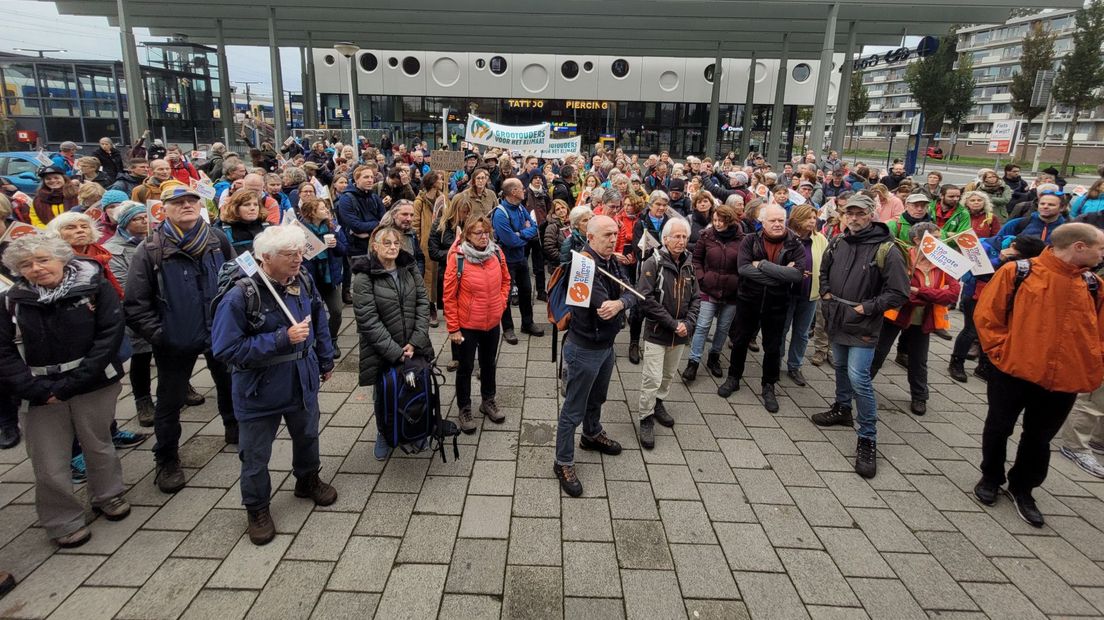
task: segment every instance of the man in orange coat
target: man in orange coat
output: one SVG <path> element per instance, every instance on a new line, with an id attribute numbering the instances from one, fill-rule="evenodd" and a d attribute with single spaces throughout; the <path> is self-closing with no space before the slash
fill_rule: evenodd
<path id="1" fill-rule="evenodd" d="M 1008 491 L 1023 521 L 1040 528 L 1045 522 L 1030 493 L 1044 482 L 1049 467 L 1050 441 L 1062 426 L 1078 394 L 1095 390 L 1104 378 L 1104 284 L 1088 270 L 1104 260 L 1104 231 L 1088 224 L 1068 223 L 1054 230 L 1051 238 L 1052 246 L 1026 264 L 1018 261 L 1004 265 L 993 277 L 978 301 L 974 314 L 980 342 L 995 368 L 988 383 L 988 411 L 983 433 L 981 479 L 973 490 L 980 501 L 992 506 L 1005 479 L 1006 446 L 1021 411 L 1025 415 L 1014 466 L 1008 472 Z"/>

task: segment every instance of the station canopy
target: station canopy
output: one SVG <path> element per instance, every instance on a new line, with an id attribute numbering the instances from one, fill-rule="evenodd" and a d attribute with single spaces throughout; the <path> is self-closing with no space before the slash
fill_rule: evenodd
<path id="1" fill-rule="evenodd" d="M 779 57 L 787 33 L 790 56 L 817 56 L 822 50 L 831 3 L 796 0 L 483 0 L 476 2 L 433 0 L 403 3 L 392 0 L 263 0 L 257 3 L 220 0 L 124 0 L 131 28 L 148 28 L 153 36 L 185 35 L 190 41 L 214 45 L 217 41 L 216 20 L 221 20 L 227 45 L 269 46 L 269 8 L 274 9 L 276 37 L 279 47 L 306 47 L 309 37 L 316 48 L 329 47 L 336 41 L 350 41 L 364 48 L 438 51 L 708 57 L 720 52 L 727 57 L 748 57 L 754 50 L 760 58 Z M 943 35 L 954 25 L 1004 23 L 1013 8 L 1025 8 L 1025 4 L 1008 0 L 840 0 L 834 51 L 846 51 L 849 25 L 855 22 L 857 45 L 899 45 L 903 35 Z M 117 26 L 120 0 L 40 0 L 54 2 L 62 14 L 105 17 Z M 1080 9 L 1083 0 L 1030 0 L 1026 6 Z"/>

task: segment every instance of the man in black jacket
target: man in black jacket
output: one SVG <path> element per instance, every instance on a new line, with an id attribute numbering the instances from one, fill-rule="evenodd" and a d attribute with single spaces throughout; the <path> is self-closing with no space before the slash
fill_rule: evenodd
<path id="1" fill-rule="evenodd" d="M 560 175 L 552 180 L 552 200 L 562 200 L 567 204 L 569 209 L 575 206 L 575 198 L 571 188 L 575 182 L 575 168 L 571 165 L 565 165 L 560 168 Z"/>
<path id="2" fill-rule="evenodd" d="M 877 406 L 870 371 L 886 310 L 901 307 L 909 298 L 909 272 L 903 253 L 897 249 L 887 226 L 874 220 L 874 200 L 862 194 L 854 194 L 841 211 L 846 230 L 832 242 L 823 257 L 819 277 L 826 331 L 830 339 L 836 374 L 836 399 L 829 411 L 815 414 L 811 419 L 819 426 L 853 426 L 851 400 L 856 400 L 859 423 L 855 470 L 861 477 L 872 478 L 876 473 L 876 438 Z"/>
<path id="3" fill-rule="evenodd" d="M 606 398 L 615 361 L 614 340 L 624 324 L 625 311 L 636 306 L 637 298 L 620 284 L 626 281 L 620 266 L 613 256 L 618 235 L 618 226 L 611 217 L 598 215 L 591 219 L 587 228 L 588 243 L 583 252 L 591 257 L 598 267 L 613 275 L 615 279 L 599 272 L 595 275 L 589 307 L 573 307 L 562 355 L 565 368 L 566 395 L 558 419 L 555 460 L 553 469 L 562 489 L 572 497 L 581 496 L 583 489 L 574 469 L 574 431 L 581 423 L 583 427 L 579 447 L 609 455 L 621 454 L 621 445 L 607 436 L 600 423 L 601 409 Z"/>
<path id="4" fill-rule="evenodd" d="M 116 189 L 124 192 L 129 196 L 133 195 L 133 190 L 144 182 L 148 176 L 150 171 L 150 164 L 145 158 L 133 158 L 128 161 L 128 171 L 118 176 L 116 180 L 108 189 Z"/>
<path id="5" fill-rule="evenodd" d="M 786 225 L 786 210 L 780 206 L 772 205 L 763 209 L 759 215 L 763 230 L 742 239 L 738 261 L 739 279 L 737 301 L 737 320 L 732 323 L 729 336 L 734 342 L 728 378 L 718 389 L 718 395 L 726 398 L 739 389 L 746 362 L 748 346 L 758 331 L 762 330 L 764 355 L 762 385 L 762 396 L 765 408 L 773 414 L 779 410 L 775 388 L 780 372 L 782 342 L 784 338 L 785 319 L 793 287 L 801 283 L 810 267 L 801 241 Z"/>

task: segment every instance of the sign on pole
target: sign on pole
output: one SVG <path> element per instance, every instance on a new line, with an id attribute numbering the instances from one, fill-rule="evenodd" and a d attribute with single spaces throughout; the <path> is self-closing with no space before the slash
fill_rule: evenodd
<path id="1" fill-rule="evenodd" d="M 558 159 L 570 154 L 576 154 L 580 152 L 581 146 L 581 136 L 577 136 L 572 138 L 555 140 L 550 140 L 548 148 L 541 153 L 541 157 L 545 159 Z"/>
<path id="2" fill-rule="evenodd" d="M 928 232 L 926 232 L 920 243 L 920 249 L 924 256 L 937 267 L 955 279 L 960 279 L 974 267 L 971 261 Z"/>
<path id="3" fill-rule="evenodd" d="M 971 270 L 975 276 L 987 275 L 993 273 L 994 269 L 976 233 L 973 229 L 968 229 L 952 237 L 956 244 L 960 252 L 972 265 Z"/>
<path id="4" fill-rule="evenodd" d="M 1002 120 L 994 122 L 989 138 L 987 152 L 991 154 L 1008 154 L 1012 152 L 1020 120 Z"/>
<path id="5" fill-rule="evenodd" d="M 462 169 L 464 160 L 464 153 L 460 150 L 432 150 L 430 156 L 430 163 L 432 168 L 440 172 L 446 171 L 450 172 Z"/>
<path id="6" fill-rule="evenodd" d="M 579 307 L 589 307 L 594 282 L 596 265 L 593 260 L 575 251 L 572 251 L 572 262 L 567 285 L 567 295 L 566 304 Z"/>

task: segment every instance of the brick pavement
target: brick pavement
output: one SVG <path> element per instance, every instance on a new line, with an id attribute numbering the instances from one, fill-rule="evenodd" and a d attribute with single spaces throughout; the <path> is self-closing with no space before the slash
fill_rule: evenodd
<path id="1" fill-rule="evenodd" d="M 444 464 L 428 455 L 396 455 L 384 464 L 373 460 L 369 391 L 356 387 L 356 354 L 347 354 L 321 396 L 323 476 L 334 481 L 341 499 L 326 509 L 293 498 L 289 441 L 283 430 L 273 452 L 275 541 L 260 549 L 248 543 L 237 484 L 238 460 L 224 443 L 213 402 L 185 411 L 183 459 L 190 485 L 176 496 L 163 495 L 153 486 L 152 440 L 122 456 L 133 514 L 118 524 L 96 519 L 91 542 L 73 551 L 57 551 L 34 522 L 32 472 L 23 447 L 0 452 L 0 566 L 16 573 L 22 584 L 0 602 L 0 617 L 102 618 L 484 618 L 699 618 L 844 617 L 905 618 L 953 614 L 1006 618 L 1104 615 L 1104 484 L 1055 454 L 1049 479 L 1035 495 L 1049 525 L 1039 531 L 1021 522 L 1007 498 L 987 509 L 972 500 L 985 407 L 982 383 L 955 384 L 944 374 L 949 344 L 933 338 L 930 413 L 921 419 L 907 413 L 905 371 L 890 363 L 876 383 L 881 407 L 879 475 L 869 482 L 852 473 L 853 431 L 817 428 L 806 418 L 830 404 L 833 382 L 824 369 L 806 368 L 810 387 L 798 388 L 784 378 L 779 388 L 780 412 L 772 417 L 757 399 L 760 354 L 751 355 L 745 385 L 726 402 L 715 394 L 716 382 L 706 374 L 688 388 L 677 382 L 667 403 L 677 422 L 673 430 L 657 426 L 656 450 L 639 450 L 629 413 L 640 383 L 639 368 L 628 363 L 624 333 L 603 422 L 626 451 L 612 458 L 579 451 L 579 474 L 587 491 L 581 499 L 564 496 L 550 474 L 558 401 L 548 337 L 502 346 L 499 362 L 499 402 L 508 418 L 502 426 L 485 423 L 477 435 L 461 437 L 461 460 Z M 133 403 L 124 394 L 117 416 L 133 428 Z M 340 341 L 347 352 L 357 340 L 348 324 Z M 201 370 L 194 383 L 208 391 L 212 382 Z"/>

